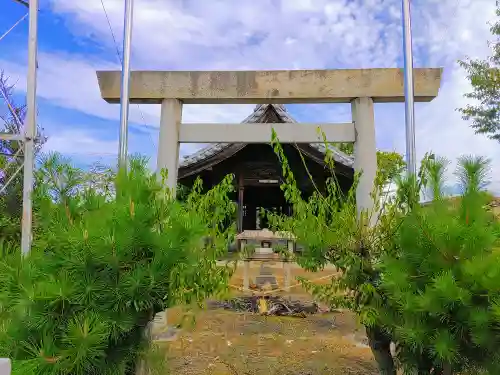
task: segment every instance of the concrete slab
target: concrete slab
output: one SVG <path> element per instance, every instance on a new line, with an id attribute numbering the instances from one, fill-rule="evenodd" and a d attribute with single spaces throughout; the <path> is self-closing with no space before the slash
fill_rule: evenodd
<path id="1" fill-rule="evenodd" d="M 187 104 L 263 103 L 348 103 L 359 97 L 371 97 L 376 102 L 404 102 L 404 69 L 394 68 L 370 69 L 318 70 L 238 71 L 131 71 L 130 90 L 130 102 L 135 103 L 159 103 L 164 99 L 178 99 Z M 428 102 L 437 96 L 440 86 L 442 68 L 415 68 L 414 74 L 415 102 Z M 111 103 L 118 103 L 120 99 L 121 71 L 96 71 L 102 98 Z"/>

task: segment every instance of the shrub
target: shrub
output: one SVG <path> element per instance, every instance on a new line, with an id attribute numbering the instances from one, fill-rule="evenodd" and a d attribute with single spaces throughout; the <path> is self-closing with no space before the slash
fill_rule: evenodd
<path id="1" fill-rule="evenodd" d="M 115 192 L 111 199 L 92 188 L 58 190 L 70 192 L 56 200 L 47 186 L 41 186 L 36 195 L 38 210 L 34 213 L 37 230 L 31 253 L 22 259 L 19 251 L 2 259 L 0 263 L 0 356 L 13 358 L 13 374 L 25 375 L 58 374 L 84 375 L 133 374 L 146 342 L 147 326 L 155 314 L 174 304 L 196 302 L 226 287 L 230 269 L 216 266 L 216 257 L 226 250 L 233 228 L 223 229 L 222 223 L 235 209 L 227 194 L 233 188 L 230 176 L 203 196 L 198 183 L 184 203 L 171 199 L 169 192 L 163 189 L 156 176 L 148 173 L 143 159 L 132 159 L 128 173 L 121 171 L 115 178 Z M 212 238 L 210 246 L 203 245 L 206 235 Z"/>
<path id="2" fill-rule="evenodd" d="M 281 186 L 286 198 L 293 206 L 292 215 L 287 216 L 268 213 L 272 229 L 292 232 L 304 249 L 296 259 L 297 263 L 310 272 L 322 269 L 327 265 L 334 265 L 339 272 L 328 284 L 317 285 L 305 279 L 300 279 L 301 284 L 318 299 L 333 308 L 348 308 L 356 314 L 360 322 L 367 327 L 368 341 L 382 374 L 395 375 L 395 367 L 390 350 L 391 339 L 390 333 L 385 330 L 381 323 L 378 315 L 380 307 L 386 303 L 382 292 L 379 287 L 379 274 L 376 266 L 400 219 L 399 215 L 393 215 L 396 211 L 396 205 L 381 215 L 374 226 L 367 225 L 378 208 L 378 205 L 373 212 L 364 212 L 358 217 L 355 195 L 359 175 L 355 176 L 353 185 L 347 193 L 342 191 L 337 180 L 333 177 L 327 180 L 325 191 L 317 191 L 307 200 L 303 199 L 290 167 L 277 138 L 274 134 L 273 142 L 274 148 L 281 162 L 285 181 Z M 327 147 L 325 162 L 334 171 L 333 158 Z M 375 199 L 379 202 L 378 192 L 374 192 Z"/>
<path id="3" fill-rule="evenodd" d="M 447 162 L 441 158 L 429 162 L 428 184 L 433 197 L 433 201 L 422 207 L 416 206 L 406 215 L 394 237 L 394 251 L 387 251 L 380 265 L 380 270 L 383 276 L 381 286 L 391 307 L 383 316 L 387 326 L 391 327 L 395 338 L 403 344 L 399 356 L 406 370 L 416 370 L 420 374 L 456 374 L 466 370 L 475 372 L 484 369 L 490 370 L 491 375 L 500 372 L 500 300 L 500 278 L 499 225 L 486 205 L 488 197 L 482 190 L 489 164 L 486 159 L 474 157 L 460 158 L 458 173 L 463 192 L 459 199 L 450 200 L 443 196 L 444 173 Z"/>

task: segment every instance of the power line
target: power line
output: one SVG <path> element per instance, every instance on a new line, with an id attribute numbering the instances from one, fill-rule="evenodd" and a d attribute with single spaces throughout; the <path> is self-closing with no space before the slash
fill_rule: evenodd
<path id="1" fill-rule="evenodd" d="M 122 62 L 121 55 L 119 50 L 117 41 L 111 24 L 110 19 L 107 12 L 104 2 L 104 0 L 100 0 L 102 8 L 104 12 L 107 22 L 113 41 L 116 51 L 117 56 L 120 62 L 121 64 Z"/>
<path id="2" fill-rule="evenodd" d="M 107 11 L 105 5 L 104 0 L 100 0 L 103 11 L 112 37 L 116 52 L 116 54 L 121 65 L 123 62 L 116 37 L 112 27 L 110 19 Z M 147 127 L 147 125 L 145 119 L 144 114 L 139 104 L 136 104 L 138 109 L 144 126 Z M 155 143 L 150 133 L 150 139 L 153 145 L 155 145 Z"/>
<path id="3" fill-rule="evenodd" d="M 0 37 L 0 41 L 4 38 L 19 24 L 25 19 L 27 18 L 29 14 L 27 13 L 22 17 L 9 29 L 3 34 Z"/>

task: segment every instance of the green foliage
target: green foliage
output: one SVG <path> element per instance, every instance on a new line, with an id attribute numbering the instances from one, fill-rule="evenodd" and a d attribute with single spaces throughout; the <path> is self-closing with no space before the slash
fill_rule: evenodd
<path id="1" fill-rule="evenodd" d="M 500 38 L 500 21 L 497 20 L 490 29 L 494 39 L 492 43 L 492 47 L 493 55 L 485 59 L 468 59 L 458 62 L 465 69 L 468 79 L 472 86 L 472 92 L 465 94 L 465 97 L 472 100 L 477 103 L 473 105 L 468 105 L 463 108 L 459 109 L 465 120 L 472 120 L 472 127 L 478 134 L 486 134 L 490 138 L 500 141 Z M 496 15 L 500 17 L 500 7 L 497 1 L 497 6 Z"/>
<path id="2" fill-rule="evenodd" d="M 69 200 L 77 195 L 83 187 L 85 176 L 84 171 L 71 165 L 70 160 L 57 153 L 50 153 L 41 156 L 39 168 L 35 172 L 35 180 L 36 184 L 35 191 L 36 197 L 41 198 L 49 198 L 53 202 L 66 204 Z M 35 204 L 39 202 L 35 199 Z"/>
<path id="3" fill-rule="evenodd" d="M 326 264 L 334 265 L 341 273 L 328 285 L 316 285 L 302 279 L 303 284 L 319 299 L 336 308 L 344 307 L 354 311 L 366 327 L 369 342 L 382 374 L 396 374 L 396 368 L 388 346 L 392 340 L 397 343 L 399 364 L 408 371 L 415 371 L 419 374 L 451 374 L 466 370 L 478 371 L 488 369 L 494 374 L 498 373 L 499 323 L 496 313 L 499 302 L 498 287 L 500 275 L 498 268 L 499 225 L 486 208 L 487 196 L 483 191 L 489 163 L 487 159 L 467 156 L 459 159 L 458 177 L 463 189 L 463 194 L 458 205 L 447 199 L 443 192 L 447 161 L 432 154 L 425 156 L 417 176 L 397 178 L 398 188 L 396 196 L 380 207 L 380 200 L 375 199 L 376 205 L 372 212 L 357 213 L 354 196 L 358 175 L 352 189 L 346 194 L 342 193 L 334 178 L 328 181 L 326 194 L 315 193 L 307 202 L 302 197 L 277 138 L 273 135 L 273 145 L 283 167 L 285 197 L 293 206 L 292 217 L 269 214 L 273 229 L 284 230 L 294 233 L 305 251 L 295 259 L 301 266 L 309 270 L 322 269 Z M 432 202 L 423 207 L 420 202 L 421 191 L 429 192 Z M 327 152 L 326 159 L 328 165 L 333 168 L 332 157 Z"/>
<path id="4" fill-rule="evenodd" d="M 406 164 L 401 154 L 396 152 L 382 151 L 378 150 L 377 153 L 377 167 L 376 184 L 380 189 L 393 181 L 402 173 L 405 168 Z M 354 153 L 354 143 L 336 143 L 335 146 L 341 151 L 349 155 Z"/>
<path id="5" fill-rule="evenodd" d="M 383 187 L 387 184 L 394 181 L 405 170 L 406 164 L 401 154 L 393 151 L 377 151 L 377 169 L 376 180 L 375 182 L 377 186 Z"/>
<path id="6" fill-rule="evenodd" d="M 492 375 L 500 372 L 500 318 L 499 312 L 500 294 L 498 287 L 500 283 L 499 224 L 486 208 L 487 196 L 481 191 L 488 168 L 488 159 L 467 156 L 460 159 L 457 174 L 462 185 L 463 193 L 458 202 L 446 199 L 442 191 L 447 161 L 439 158 L 429 161 L 427 172 L 428 185 L 433 196 L 433 202 L 422 207 L 416 205 L 404 218 L 394 236 L 394 251 L 387 251 L 380 263 L 380 270 L 383 275 L 382 288 L 390 306 L 382 316 L 386 325 L 392 327 L 395 337 L 403 344 L 400 356 L 407 368 L 420 368 L 420 373 L 428 373 L 434 367 L 434 373 L 451 374 L 469 370 L 488 369 Z"/>
<path id="7" fill-rule="evenodd" d="M 334 177 L 327 179 L 325 195 L 316 192 L 307 200 L 303 199 L 287 160 L 277 137 L 273 134 L 273 147 L 280 160 L 285 181 L 281 187 L 288 202 L 292 204 L 293 216 L 287 216 L 268 213 L 268 220 L 273 229 L 292 232 L 304 248 L 304 252 L 295 260 L 304 268 L 311 271 L 317 271 L 331 264 L 343 273 L 339 278 L 333 278 L 330 285 L 316 285 L 305 280 L 300 280 L 316 297 L 334 308 L 348 308 L 356 312 L 364 324 L 374 324 L 374 309 L 369 305 L 372 298 L 377 298 L 377 292 L 373 287 L 373 281 L 376 277 L 373 266 L 373 259 L 378 257 L 377 250 L 381 247 L 375 246 L 377 234 L 373 229 L 366 225 L 370 213 L 366 213 L 363 222 L 358 221 L 355 200 L 355 192 L 359 175 L 355 177 L 354 185 L 347 194 L 343 193 Z M 327 148 L 325 159 L 328 166 L 333 170 L 333 157 Z"/>
<path id="8" fill-rule="evenodd" d="M 269 221 L 273 229 L 288 231 L 294 234 L 304 249 L 296 259 L 297 263 L 307 270 L 314 271 L 322 269 L 327 265 L 333 265 L 339 272 L 338 276 L 332 278 L 330 284 L 318 285 L 305 279 L 300 279 L 301 284 L 318 299 L 333 308 L 347 308 L 356 313 L 361 323 L 366 326 L 369 342 L 382 375 L 396 375 L 394 362 L 390 352 L 391 337 L 381 324 L 380 312 L 387 302 L 379 286 L 380 278 L 377 265 L 392 237 L 392 233 L 396 230 L 399 217 L 396 203 L 381 212 L 380 191 L 384 184 L 378 183 L 373 194 L 375 205 L 374 211 L 357 213 L 355 196 L 359 175 L 355 175 L 353 187 L 346 193 L 343 192 L 334 176 L 326 181 L 326 193 L 315 192 L 307 201 L 303 199 L 276 135 L 273 134 L 273 147 L 281 162 L 285 181 L 281 187 L 288 202 L 292 204 L 292 217 L 268 213 Z M 324 159 L 330 170 L 334 171 L 334 160 L 328 148 Z"/>
<path id="9" fill-rule="evenodd" d="M 23 258 L 19 252 L 5 256 L 0 263 L 0 356 L 13 358 L 13 374 L 36 375 L 133 374 L 147 343 L 145 336 L 148 324 L 155 314 L 174 304 L 193 304 L 225 289 L 232 270 L 216 265 L 216 258 L 225 252 L 235 228 L 222 225 L 235 209 L 227 194 L 233 189 L 231 176 L 205 194 L 201 194 L 201 185 L 199 181 L 184 203 L 174 199 L 153 174 L 149 174 L 144 159 L 136 158 L 131 159 L 128 173 L 121 171 L 113 178 L 114 188 L 112 195 L 87 184 L 84 173 L 49 156 L 48 163 L 39 170 L 42 183 L 37 187 L 35 198 L 37 205 L 35 212 L 36 231 L 31 254 Z M 210 245 L 203 240 L 211 237 Z"/>
<path id="10" fill-rule="evenodd" d="M 342 152 L 349 155 L 353 155 L 354 153 L 354 143 L 350 142 L 348 143 L 334 143 L 334 146 L 337 148 Z"/>
<path id="11" fill-rule="evenodd" d="M 279 215 L 268 213 L 270 225 L 275 229 L 292 232 L 304 247 L 304 251 L 296 260 L 304 269 L 316 271 L 332 264 L 342 273 L 336 278 L 332 278 L 331 284 L 317 285 L 301 279 L 302 284 L 318 298 L 333 308 L 348 308 L 357 313 L 362 323 L 368 326 L 376 326 L 378 319 L 378 307 L 385 303 L 378 286 L 379 275 L 376 266 L 391 240 L 392 234 L 396 231 L 400 221 L 402 204 L 415 195 L 414 191 L 419 189 L 416 184 L 407 184 L 407 192 L 398 196 L 391 204 L 375 199 L 375 206 L 372 212 L 363 212 L 358 215 L 355 197 L 359 174 L 355 175 L 353 186 L 346 194 L 342 191 L 335 177 L 329 178 L 326 183 L 326 193 L 315 192 L 307 201 L 303 199 L 287 160 L 275 132 L 272 139 L 272 145 L 282 165 L 282 173 L 284 177 L 284 183 L 281 187 L 288 202 L 292 204 L 292 216 Z M 374 198 L 379 196 L 384 185 L 400 174 L 404 165 L 401 155 L 395 153 L 379 152 L 379 163 L 378 182 L 373 193 Z M 327 147 L 325 161 L 330 170 L 334 171 L 334 158 Z M 344 146 L 343 152 L 351 151 Z M 423 174 L 423 169 L 418 173 Z M 385 213 L 375 214 L 381 211 Z"/>

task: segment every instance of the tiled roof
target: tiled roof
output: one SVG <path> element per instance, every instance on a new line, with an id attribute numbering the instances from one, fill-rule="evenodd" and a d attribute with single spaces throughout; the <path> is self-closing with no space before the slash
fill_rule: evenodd
<path id="1" fill-rule="evenodd" d="M 255 108 L 252 114 L 242 121 L 242 123 L 255 123 L 276 122 L 278 121 L 265 121 L 268 120 L 268 109 L 274 109 L 282 122 L 289 123 L 297 123 L 282 104 L 258 104 Z M 180 167 L 187 167 L 209 158 L 231 147 L 238 146 L 242 147 L 244 144 L 238 145 L 227 143 L 214 143 L 190 155 L 185 156 L 183 160 L 180 161 Z M 333 155 L 335 161 L 341 164 L 349 167 L 353 167 L 354 160 L 353 157 L 342 152 L 336 148 L 330 145 L 329 147 Z M 310 146 L 325 154 L 325 145 L 321 143 L 315 143 Z"/>

